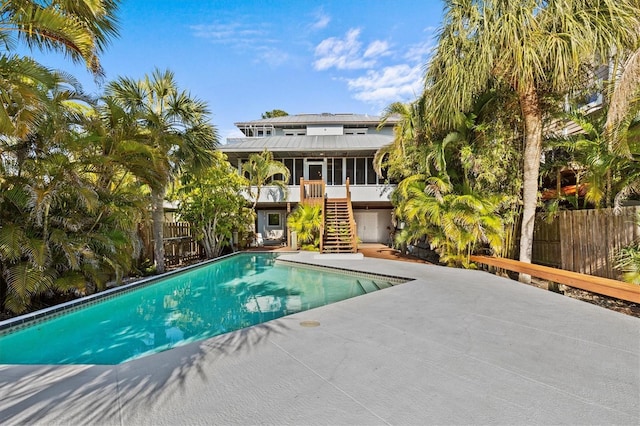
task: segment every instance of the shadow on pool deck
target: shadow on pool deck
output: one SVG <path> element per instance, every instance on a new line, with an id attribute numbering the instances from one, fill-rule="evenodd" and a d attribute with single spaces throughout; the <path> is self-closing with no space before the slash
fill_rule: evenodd
<path id="1" fill-rule="evenodd" d="M 637 424 L 640 414 L 640 320 L 483 272 L 444 268 L 427 264 L 366 257 L 360 260 L 318 260 L 302 256 L 301 261 L 362 271 L 411 277 L 414 281 L 185 346 L 116 366 L 0 366 L 0 424 L 271 424 Z M 317 321 L 318 327 L 306 327 L 305 321 Z"/>

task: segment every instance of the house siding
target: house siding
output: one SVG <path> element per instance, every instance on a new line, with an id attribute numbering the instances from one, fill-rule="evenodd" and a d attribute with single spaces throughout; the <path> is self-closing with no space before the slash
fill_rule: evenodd
<path id="1" fill-rule="evenodd" d="M 330 198 L 341 198 L 346 196 L 346 181 L 349 180 L 352 202 L 356 219 L 362 221 L 362 227 L 358 233 L 362 242 L 387 242 L 392 214 L 390 195 L 395 186 L 387 184 L 385 176 L 378 176 L 373 169 L 373 157 L 379 149 L 393 142 L 394 133 L 393 127 L 397 120 L 391 119 L 379 130 L 380 117 L 352 114 L 306 114 L 236 123 L 237 127 L 247 136 L 243 138 L 230 138 L 220 149 L 241 172 L 243 163 L 253 153 L 258 153 L 266 149 L 272 153 L 275 159 L 284 163 L 291 173 L 286 194 L 273 185 L 261 189 L 257 205 L 257 232 L 261 234 L 265 242 L 276 242 L 287 237 L 286 216 L 300 201 L 299 187 L 300 179 L 311 180 L 321 179 L 325 181 L 326 196 Z M 275 225 L 277 215 L 280 223 Z"/>

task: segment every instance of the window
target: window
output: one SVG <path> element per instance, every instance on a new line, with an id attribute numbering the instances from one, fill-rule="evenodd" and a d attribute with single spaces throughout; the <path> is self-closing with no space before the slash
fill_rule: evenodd
<path id="1" fill-rule="evenodd" d="M 365 183 L 365 158 L 357 158 L 356 161 L 356 173 L 355 184 L 362 185 L 366 184 Z"/>
<path id="2" fill-rule="evenodd" d="M 342 185 L 343 183 L 342 173 L 343 167 L 343 158 L 327 158 L 327 174 L 326 181 L 327 185 Z"/>
<path id="3" fill-rule="evenodd" d="M 280 213 L 268 213 L 267 218 L 267 223 L 269 227 L 279 227 L 280 225 Z"/>
<path id="4" fill-rule="evenodd" d="M 334 164 L 333 173 L 333 184 L 336 185 L 342 185 L 344 184 L 343 179 L 343 158 L 335 158 L 333 164 Z"/>
<path id="5" fill-rule="evenodd" d="M 289 185 L 293 185 L 294 173 L 294 160 L 292 159 L 284 159 L 283 161 L 285 165 L 289 171 L 289 179 L 287 183 Z"/>
<path id="6" fill-rule="evenodd" d="M 377 175 L 375 172 L 373 165 L 373 158 L 368 158 L 366 159 L 367 165 L 367 184 L 376 184 L 377 182 Z"/>
<path id="7" fill-rule="evenodd" d="M 306 134 L 306 130 L 302 129 L 283 129 L 283 134 L 286 136 L 305 136 Z"/>
<path id="8" fill-rule="evenodd" d="M 294 175 L 294 180 L 293 184 L 295 185 L 299 185 L 300 184 L 300 180 L 303 176 L 304 172 L 303 161 L 303 159 L 295 159 L 294 162 L 295 166 Z"/>
<path id="9" fill-rule="evenodd" d="M 344 130 L 344 134 L 347 135 L 366 135 L 367 133 L 367 129 L 365 128 L 345 128 Z"/>
<path id="10" fill-rule="evenodd" d="M 346 165 L 346 178 L 348 178 L 350 184 L 354 184 L 355 182 L 355 168 L 354 166 L 355 158 L 347 158 L 345 159 Z"/>

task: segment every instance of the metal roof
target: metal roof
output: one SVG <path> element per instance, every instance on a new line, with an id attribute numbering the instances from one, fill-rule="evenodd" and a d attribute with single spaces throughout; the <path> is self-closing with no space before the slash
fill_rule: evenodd
<path id="1" fill-rule="evenodd" d="M 374 152 L 392 142 L 393 136 L 381 134 L 370 134 L 366 135 L 338 135 L 298 136 L 274 136 L 255 138 L 228 138 L 226 145 L 222 145 L 217 149 L 228 154 L 233 154 L 261 152 L 266 149 L 281 157 L 286 153 L 324 153 L 324 155 L 343 155 L 355 151 L 367 151 Z"/>
<path id="2" fill-rule="evenodd" d="M 341 113 L 337 114 L 323 113 L 321 114 L 301 114 L 255 120 L 238 122 L 234 123 L 239 128 L 243 127 L 271 125 L 275 127 L 293 126 L 297 126 L 309 124 L 342 124 L 346 126 L 351 125 L 359 125 L 376 126 L 381 122 L 381 117 L 377 116 L 362 114 Z M 396 117 L 391 117 L 387 120 L 390 126 L 394 124 L 400 119 Z"/>

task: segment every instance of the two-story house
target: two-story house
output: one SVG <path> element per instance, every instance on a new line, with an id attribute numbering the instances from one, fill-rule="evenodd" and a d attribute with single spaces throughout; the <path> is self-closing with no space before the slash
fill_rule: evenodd
<path id="1" fill-rule="evenodd" d="M 261 234 L 265 242 L 287 239 L 286 217 L 299 203 L 321 198 L 327 217 L 330 211 L 337 212 L 343 205 L 330 203 L 335 199 L 347 204 L 355 226 L 358 239 L 362 242 L 387 242 L 392 225 L 392 207 L 389 197 L 393 187 L 385 182 L 385 177 L 376 175 L 373 165 L 373 158 L 377 150 L 393 142 L 393 126 L 397 123 L 397 119 L 390 119 L 379 129 L 381 117 L 368 115 L 323 113 L 294 115 L 234 123 L 245 136 L 238 138 L 228 138 L 227 143 L 219 148 L 239 170 L 251 154 L 269 150 L 275 159 L 283 162 L 290 172 L 287 195 L 274 186 L 262 188 L 257 205 L 257 233 Z"/>

